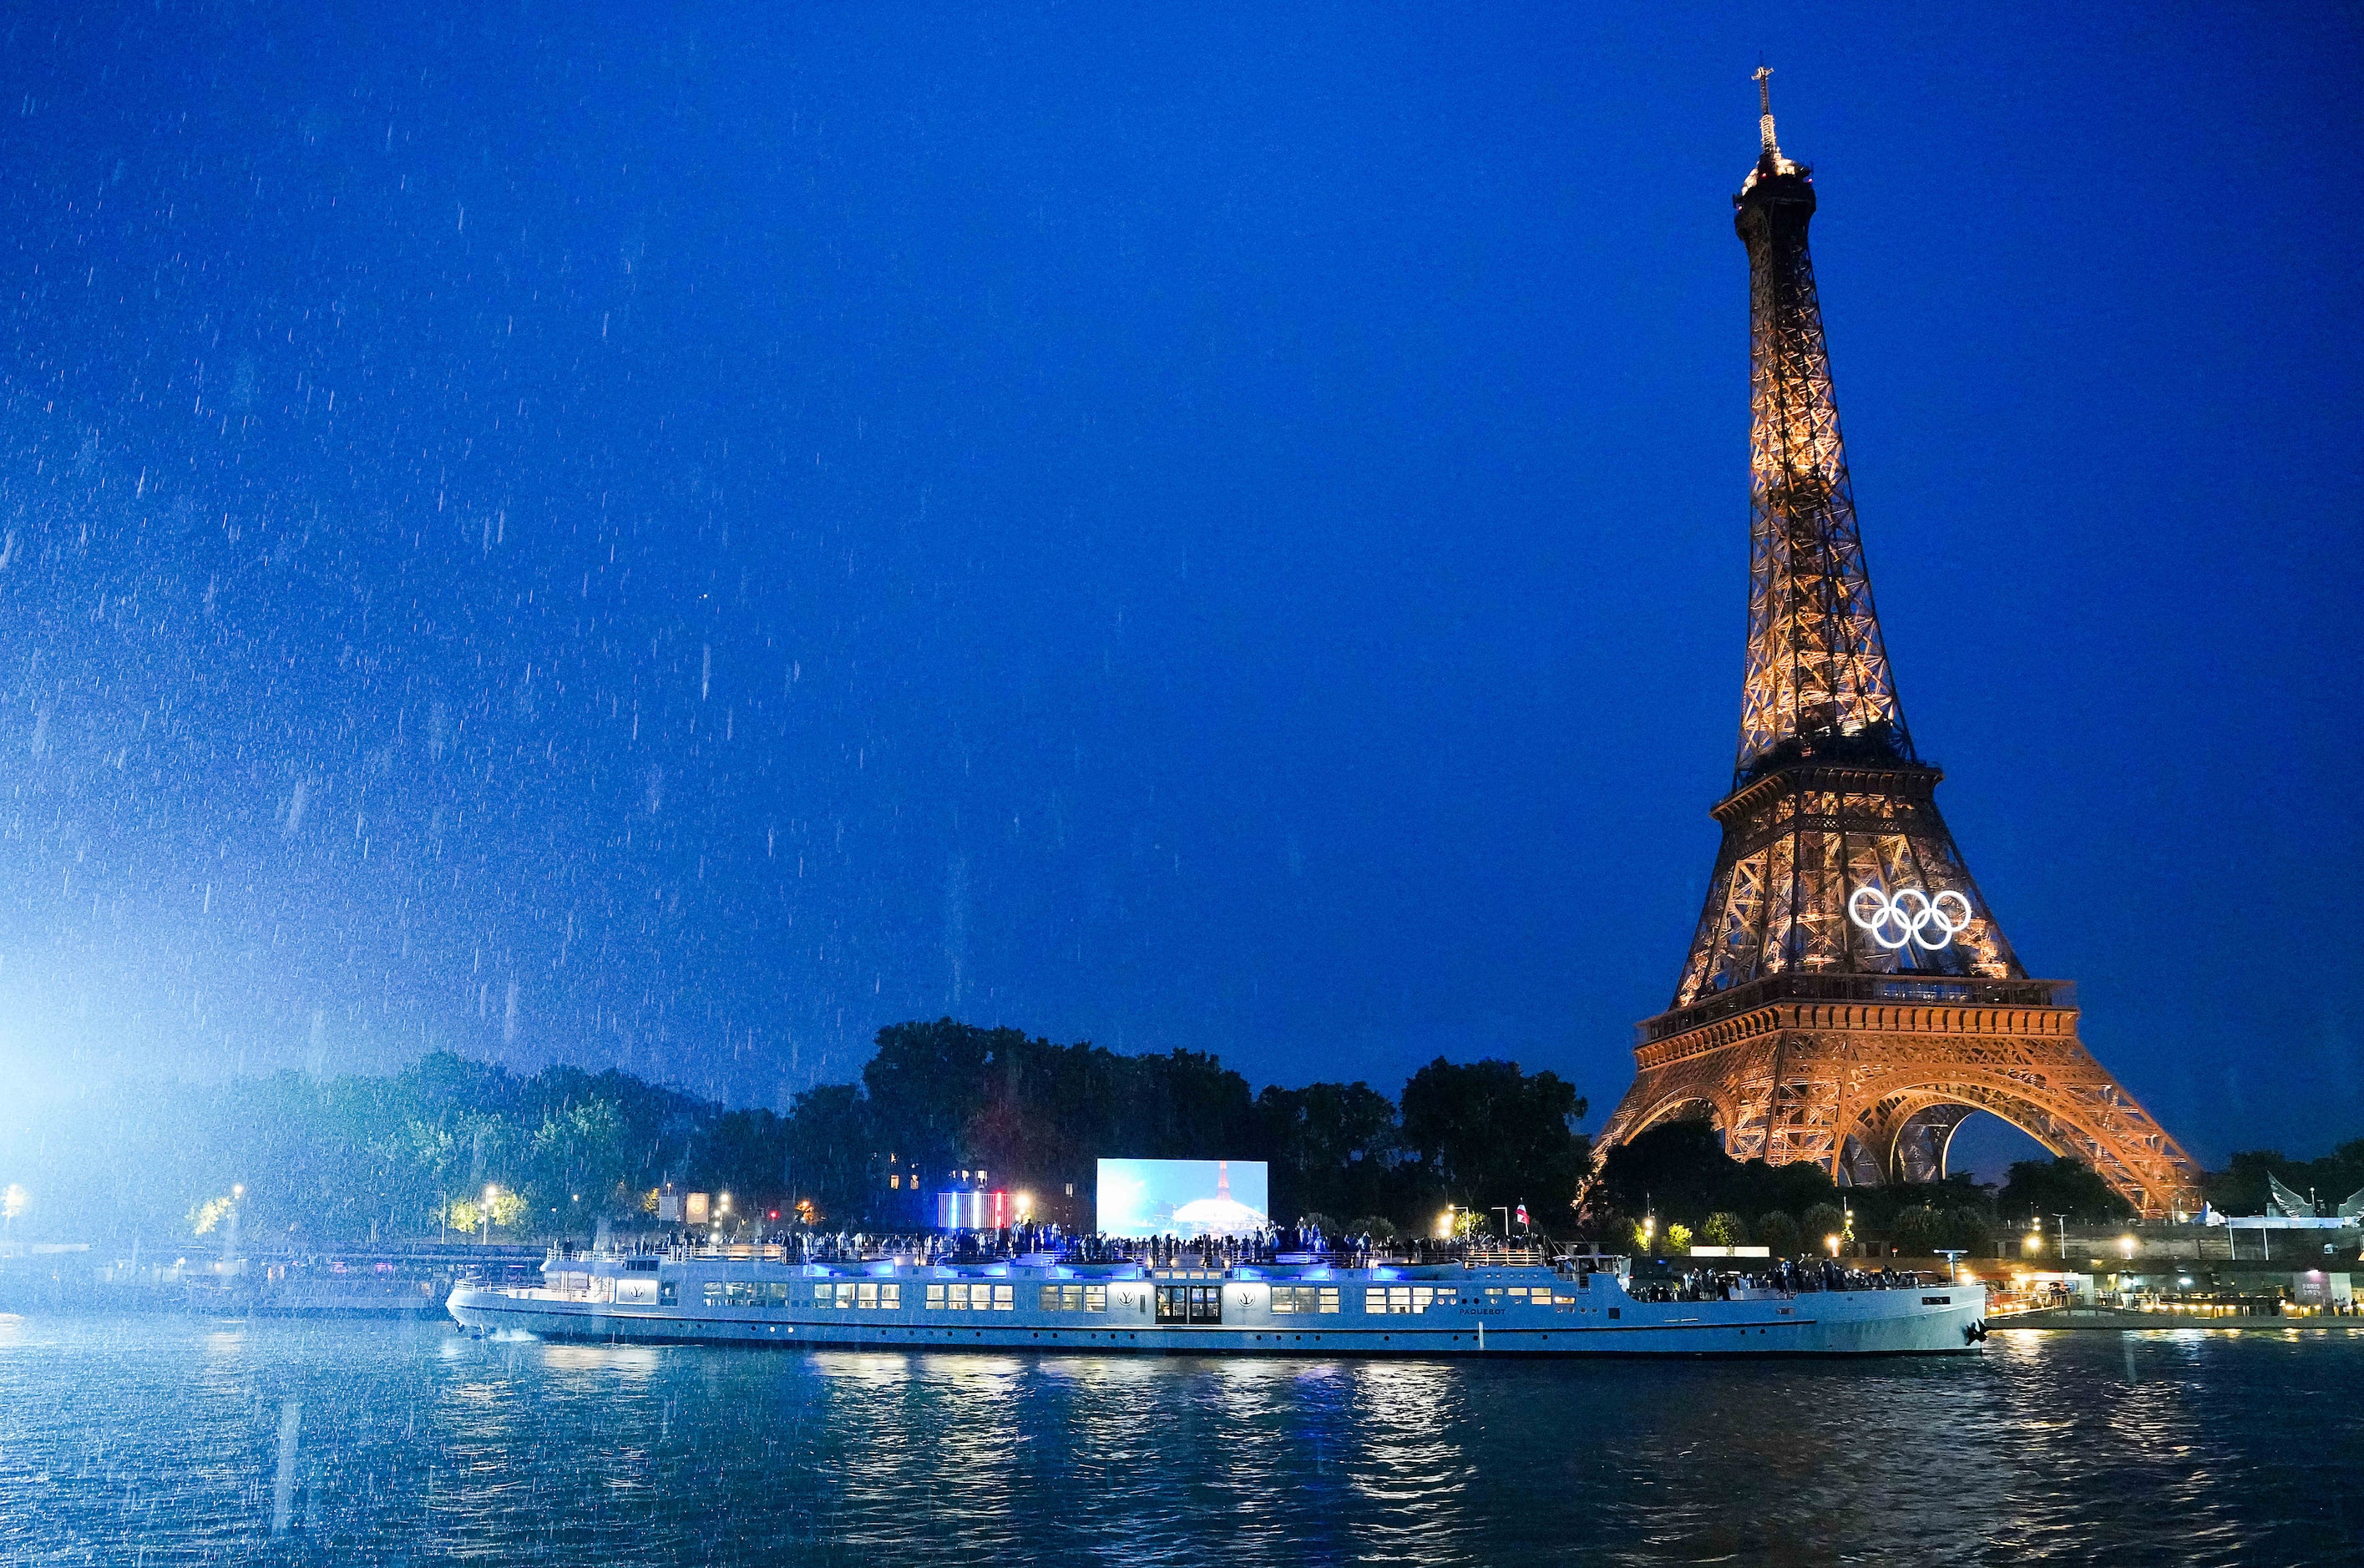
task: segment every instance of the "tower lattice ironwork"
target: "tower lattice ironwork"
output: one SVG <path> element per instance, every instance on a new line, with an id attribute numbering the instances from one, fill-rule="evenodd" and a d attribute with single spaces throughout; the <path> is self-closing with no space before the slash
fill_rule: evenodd
<path id="1" fill-rule="evenodd" d="M 1750 270 L 1752 428 L 1748 633 L 1734 787 L 1712 811 L 1724 833 L 1710 889 L 1669 1011 L 1638 1025 L 1636 1080 L 1599 1140 L 1603 1151 L 1665 1118 L 1705 1115 L 1734 1157 L 1816 1163 L 1844 1182 L 1940 1177 L 1952 1133 L 1976 1109 L 2004 1117 L 2056 1152 L 2082 1157 L 2145 1215 L 2163 1214 L 2197 1203 L 2197 1168 L 2079 1040 L 2073 984 L 2027 977 L 1957 849 L 1934 799 L 1942 773 L 1914 752 L 1873 604 L 1841 435 L 1806 231 L 1817 204 L 1810 170 L 1789 160 L 1776 141 L 1767 71 L 1759 70 L 1761 155 L 1734 202 Z"/>

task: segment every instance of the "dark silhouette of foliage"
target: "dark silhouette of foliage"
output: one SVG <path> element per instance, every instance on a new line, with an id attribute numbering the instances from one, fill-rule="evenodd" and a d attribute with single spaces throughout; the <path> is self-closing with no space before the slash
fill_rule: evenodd
<path id="1" fill-rule="evenodd" d="M 1839 1190 L 1821 1171 L 1804 1164 L 1770 1167 L 1762 1161 L 1736 1162 L 1725 1154 L 1716 1131 L 1704 1120 L 1678 1120 L 1657 1124 L 1606 1154 L 1594 1197 L 1595 1204 L 1634 1219 L 1654 1212 L 1663 1225 L 1678 1221 L 1697 1228 L 1717 1210 L 1745 1215 L 1777 1210 L 1794 1216 L 1819 1203 L 1837 1203 Z"/>
<path id="2" fill-rule="evenodd" d="M 725 1108 L 622 1073 L 555 1066 L 530 1076 L 437 1052 L 390 1076 L 316 1080 L 292 1073 L 200 1085 L 131 1085 L 91 1090 L 71 1117 L 72 1137 L 28 1127 L 7 1134 L 8 1174 L 37 1193 L 14 1233 L 184 1240 L 204 1210 L 240 1185 L 240 1230 L 248 1243 L 301 1245 L 431 1236 L 477 1225 L 486 1187 L 504 1193 L 496 1234 L 506 1240 L 654 1222 L 652 1195 L 660 1185 L 732 1195 L 732 1215 L 750 1225 L 792 1224 L 798 1200 L 827 1228 L 898 1229 L 930 1222 L 929 1195 L 957 1171 L 989 1171 L 992 1186 L 1031 1189 L 1038 1216 L 1080 1228 L 1093 1223 L 1097 1160 L 1107 1156 L 1268 1160 L 1274 1169 L 1273 1216 L 1284 1225 L 1307 1213 L 1380 1216 L 1423 1231 L 1448 1185 L 1464 1202 L 1526 1202 L 1542 1214 L 1572 1181 L 1584 1148 L 1569 1124 L 1582 1104 L 1560 1080 L 1500 1063 L 1425 1069 L 1417 1096 L 1432 1142 L 1409 1159 L 1393 1101 L 1364 1083 L 1267 1088 L 1260 1097 L 1212 1055 L 1185 1050 L 1138 1057 L 942 1019 L 886 1028 L 860 1081 L 800 1092 L 786 1110 Z"/>
<path id="3" fill-rule="evenodd" d="M 1271 1166 L 1273 1211 L 1282 1220 L 1320 1212 L 1336 1215 L 1371 1215 L 1387 1208 L 1399 1151 L 1396 1107 L 1384 1095 L 1359 1082 L 1348 1084 L 1319 1083 L 1296 1089 L 1267 1085 L 1255 1099 L 1261 1149 Z"/>
<path id="4" fill-rule="evenodd" d="M 2010 1166 L 2007 1179 L 1997 1198 L 1998 1211 L 2007 1223 L 2020 1223 L 2033 1213 L 2048 1229 L 2057 1215 L 2065 1215 L 2070 1222 L 2113 1222 L 2133 1217 L 2134 1208 L 2082 1161 L 2068 1155 L 2054 1159 L 2015 1162 Z"/>
<path id="5" fill-rule="evenodd" d="M 1573 1086 L 1548 1071 L 1524 1074 L 1516 1062 L 1493 1060 L 1455 1065 L 1440 1057 L 1414 1073 L 1403 1091 L 1401 1141 L 1422 1173 L 1444 1200 L 1481 1210 L 1525 1204 L 1541 1229 L 1565 1222 L 1589 1159 L 1589 1142 L 1577 1128 L 1588 1106 Z"/>

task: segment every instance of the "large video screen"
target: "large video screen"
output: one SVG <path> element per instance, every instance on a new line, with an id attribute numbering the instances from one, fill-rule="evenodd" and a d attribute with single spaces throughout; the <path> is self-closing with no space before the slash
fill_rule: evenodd
<path id="1" fill-rule="evenodd" d="M 1126 1237 L 1174 1236 L 1191 1237 L 1248 1235 L 1268 1226 L 1268 1168 L 1264 1162 L 1103 1159 L 1098 1162 L 1097 1223 L 1100 1233 Z"/>

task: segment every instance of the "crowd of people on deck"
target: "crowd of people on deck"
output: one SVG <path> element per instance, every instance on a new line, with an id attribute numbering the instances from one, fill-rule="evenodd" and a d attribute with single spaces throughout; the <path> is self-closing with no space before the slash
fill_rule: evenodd
<path id="1" fill-rule="evenodd" d="M 1736 1290 L 1772 1292 L 1790 1295 L 1821 1291 L 1852 1291 L 1919 1287 L 1925 1282 L 1912 1271 L 1848 1269 L 1833 1259 L 1783 1260 L 1766 1272 L 1747 1273 L 1726 1271 L 1689 1271 L 1665 1280 L 1635 1284 L 1632 1292 L 1640 1299 L 1655 1301 L 1732 1300 Z"/>
<path id="2" fill-rule="evenodd" d="M 1380 1264 L 1539 1263 L 1554 1260 L 1602 1270 L 1613 1266 L 1610 1257 L 1559 1254 L 1546 1243 L 1517 1248 L 1498 1238 L 1378 1240 L 1367 1234 L 1331 1238 L 1310 1224 L 1269 1229 L 1242 1236 L 1133 1237 L 1074 1232 L 1048 1223 L 1029 1222 L 1000 1229 L 893 1233 L 796 1231 L 762 1237 L 750 1244 L 793 1262 L 858 1262 L 893 1260 L 920 1264 L 977 1264 L 1018 1260 L 1218 1271 L 1243 1264 L 1321 1262 L 1351 1269 Z M 1730 1300 L 1737 1290 L 1792 1293 L 1915 1287 L 1924 1282 L 1910 1271 L 1849 1269 L 1834 1259 L 1779 1259 L 1758 1273 L 1696 1269 L 1663 1278 L 1636 1280 L 1630 1288 L 1642 1299 L 1659 1301 Z M 672 1239 L 639 1244 L 641 1251 L 672 1251 L 694 1243 Z"/>

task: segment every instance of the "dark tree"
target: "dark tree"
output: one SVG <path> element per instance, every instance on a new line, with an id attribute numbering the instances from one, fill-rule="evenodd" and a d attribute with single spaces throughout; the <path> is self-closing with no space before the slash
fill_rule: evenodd
<path id="1" fill-rule="evenodd" d="M 1407 1082 L 1402 1099 L 1402 1140 L 1420 1169 L 1445 1200 L 1481 1209 L 1525 1204 L 1542 1230 L 1571 1222 L 1570 1207 L 1589 1158 L 1589 1142 L 1576 1128 L 1588 1107 L 1572 1086 L 1550 1072 L 1524 1074 L 1516 1062 L 1491 1060 L 1455 1065 L 1439 1057 Z M 1422 1215 L 1401 1215 L 1418 1224 Z"/>
<path id="2" fill-rule="evenodd" d="M 788 1200 L 809 1199 L 829 1225 L 858 1225 L 869 1219 L 875 1197 L 873 1175 L 871 1108 L 864 1104 L 860 1090 L 851 1084 L 818 1086 L 795 1096 L 789 1119 L 786 1168 Z"/>
<path id="3" fill-rule="evenodd" d="M 1819 1168 L 1800 1162 L 1773 1168 L 1761 1160 L 1737 1162 L 1724 1153 L 1720 1136 L 1703 1119 L 1659 1123 L 1607 1153 L 1593 1198 L 1595 1206 L 1628 1218 L 1654 1212 L 1663 1223 L 1681 1222 L 1698 1228 L 1711 1212 L 1724 1211 L 1752 1217 L 1777 1211 L 1794 1217 L 1820 1204 L 1838 1204 L 1838 1188 Z"/>
<path id="4" fill-rule="evenodd" d="M 1266 1156 L 1272 1163 L 1274 1217 L 1284 1223 L 1314 1211 L 1341 1216 L 1376 1215 L 1387 1207 L 1384 1191 L 1399 1146 L 1396 1106 L 1382 1094 L 1359 1082 L 1348 1084 L 1320 1083 L 1294 1090 L 1269 1084 L 1254 1103 Z"/>
<path id="5" fill-rule="evenodd" d="M 863 1081 L 881 1134 L 898 1145 L 893 1152 L 920 1163 L 930 1180 L 938 1178 L 952 1167 L 972 1163 L 967 1133 L 989 1094 L 989 1072 L 998 1054 L 1005 1062 L 1026 1042 L 1020 1030 L 979 1029 L 946 1018 L 931 1023 L 912 1022 L 885 1027 L 877 1034 L 875 1053 L 863 1070 Z"/>
<path id="6" fill-rule="evenodd" d="M 2013 1162 L 1996 1204 L 2005 1223 L 2017 1223 L 2033 1214 L 2048 1226 L 2058 1214 L 2073 1221 L 2111 1222 L 2133 1217 L 2133 1207 L 2118 1195 L 2084 1162 L 2069 1155 L 2048 1160 Z"/>

